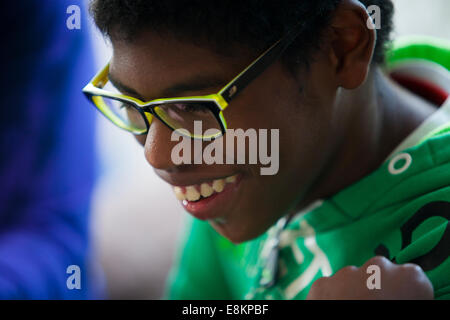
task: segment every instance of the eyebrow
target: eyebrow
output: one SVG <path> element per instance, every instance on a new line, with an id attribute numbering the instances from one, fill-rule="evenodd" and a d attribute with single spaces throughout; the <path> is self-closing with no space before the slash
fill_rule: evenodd
<path id="1" fill-rule="evenodd" d="M 146 101 L 137 91 L 124 84 L 117 79 L 109 73 L 108 76 L 109 81 L 120 91 L 134 96 L 139 99 L 145 102 L 161 98 L 169 98 L 178 96 L 182 93 L 186 92 L 199 91 L 211 88 L 220 87 L 225 86 L 228 80 L 212 75 L 196 75 L 181 82 L 175 84 L 163 90 L 158 94 L 158 98 L 154 98 Z"/>

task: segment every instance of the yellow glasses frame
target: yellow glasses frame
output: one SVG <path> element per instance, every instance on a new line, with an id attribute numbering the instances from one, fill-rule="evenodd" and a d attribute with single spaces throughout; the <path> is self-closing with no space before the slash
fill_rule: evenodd
<path id="1" fill-rule="evenodd" d="M 223 112 L 228 106 L 232 99 L 236 97 L 247 85 L 257 77 L 279 58 L 285 50 L 297 37 L 302 29 L 303 23 L 300 23 L 293 28 L 283 37 L 270 47 L 240 73 L 221 89 L 218 93 L 207 95 L 157 99 L 145 102 L 133 97 L 112 92 L 102 89 L 108 81 L 109 67 L 109 63 L 83 88 L 83 92 L 102 114 L 119 127 L 137 135 L 147 134 L 151 123 L 154 117 L 156 117 L 172 130 L 182 129 L 184 128 L 173 128 L 154 112 L 154 108 L 161 104 L 170 103 L 188 103 L 211 102 L 216 106 L 212 111 L 221 128 L 221 132 L 214 136 L 190 136 L 191 138 L 208 140 L 219 137 L 226 133 L 227 125 Z M 129 104 L 137 109 L 144 118 L 146 125 L 146 129 L 141 129 L 130 127 L 107 106 L 102 97 L 108 98 Z"/>

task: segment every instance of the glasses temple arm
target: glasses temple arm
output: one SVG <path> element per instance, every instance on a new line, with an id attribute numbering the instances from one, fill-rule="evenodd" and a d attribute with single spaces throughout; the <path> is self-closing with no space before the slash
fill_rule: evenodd
<path id="1" fill-rule="evenodd" d="M 235 97 L 253 80 L 266 70 L 268 66 L 278 59 L 285 50 L 297 37 L 302 29 L 303 23 L 300 23 L 292 29 L 281 39 L 263 53 L 249 66 L 231 81 L 227 86 L 222 89 L 219 93 L 224 99 L 228 103 Z"/>

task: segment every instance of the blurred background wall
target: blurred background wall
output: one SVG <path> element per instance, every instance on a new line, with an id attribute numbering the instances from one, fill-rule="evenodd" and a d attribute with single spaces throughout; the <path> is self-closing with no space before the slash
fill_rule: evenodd
<path id="1" fill-rule="evenodd" d="M 156 176 L 145 160 L 143 150 L 131 135 L 119 130 L 98 114 L 98 123 L 96 140 L 100 162 L 100 175 L 95 192 L 92 206 L 93 214 L 92 234 L 106 277 L 110 298 L 160 299 L 167 274 L 172 261 L 178 235 L 185 215 L 173 194 L 170 187 Z M 450 38 L 450 0 L 394 0 L 396 8 L 394 38 L 406 35 L 417 34 Z M 111 55 L 110 47 L 96 31 L 94 27 L 90 26 L 94 45 L 96 62 L 98 69 L 106 63 Z"/>

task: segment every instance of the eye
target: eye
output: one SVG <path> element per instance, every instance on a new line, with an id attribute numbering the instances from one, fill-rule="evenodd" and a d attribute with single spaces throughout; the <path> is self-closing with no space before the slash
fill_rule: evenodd
<path id="1" fill-rule="evenodd" d="M 210 112 L 209 108 L 204 104 L 200 103 L 183 103 L 185 104 L 179 103 L 181 104 L 176 104 L 177 109 L 184 112 L 193 113 L 203 112 L 205 113 Z"/>
<path id="2" fill-rule="evenodd" d="M 119 107 L 121 109 L 126 109 L 133 108 L 131 104 L 127 103 L 121 103 Z"/>

